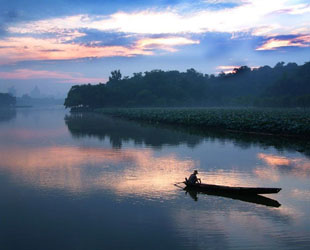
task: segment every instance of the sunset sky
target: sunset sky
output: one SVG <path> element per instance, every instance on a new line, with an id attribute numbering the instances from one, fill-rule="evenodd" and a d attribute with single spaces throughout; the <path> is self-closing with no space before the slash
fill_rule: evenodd
<path id="1" fill-rule="evenodd" d="M 106 82 L 112 70 L 120 69 L 123 75 L 131 76 L 133 72 L 143 72 L 156 69 L 184 71 L 189 68 L 194 68 L 203 73 L 218 73 L 222 71 L 228 71 L 237 66 L 246 65 L 253 67 L 268 65 L 273 66 L 280 61 L 302 64 L 310 60 L 310 0 L 198 0 L 194 1 L 178 0 L 131 0 L 116 0 L 112 1 L 98 0 L 0 0 L 0 92 L 5 92 L 12 86 L 16 87 L 18 97 L 38 86 L 42 93 L 57 96 L 64 96 L 70 87 L 75 84 Z"/>

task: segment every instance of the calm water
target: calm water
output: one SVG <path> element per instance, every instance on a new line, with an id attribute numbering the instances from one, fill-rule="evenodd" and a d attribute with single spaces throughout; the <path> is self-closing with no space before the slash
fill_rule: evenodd
<path id="1" fill-rule="evenodd" d="M 310 249 L 310 153 L 306 143 L 274 138 L 250 137 L 244 135 L 204 132 L 190 133 L 177 129 L 150 126 L 91 114 L 81 115 L 71 115 L 63 109 L 22 109 L 0 116 L 0 249 L 170 249 Z M 188 193 L 174 185 L 194 170 L 198 169 L 204 182 L 229 185 L 280 187 L 284 189 L 278 194 L 271 195 L 260 204 L 219 196 Z"/>

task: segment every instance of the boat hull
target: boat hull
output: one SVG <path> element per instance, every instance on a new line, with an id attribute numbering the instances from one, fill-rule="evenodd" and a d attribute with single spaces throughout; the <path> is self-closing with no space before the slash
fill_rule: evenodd
<path id="1" fill-rule="evenodd" d="M 223 197 L 241 201 L 246 202 L 253 203 L 261 205 L 263 205 L 271 207 L 275 207 L 277 208 L 281 206 L 281 204 L 276 200 L 256 194 L 247 194 L 228 192 L 210 191 L 202 190 L 198 191 L 197 189 L 188 187 L 183 188 L 186 192 L 186 194 L 188 194 L 196 201 L 198 201 L 198 193 L 199 195 L 203 194 L 207 195 Z"/>
<path id="2" fill-rule="evenodd" d="M 198 191 L 203 191 L 222 192 L 229 193 L 244 194 L 251 195 L 264 194 L 268 194 L 277 193 L 282 189 L 280 188 L 271 188 L 251 187 L 236 187 L 226 186 L 207 184 L 197 183 L 193 185 L 194 184 L 189 184 L 188 182 L 184 182 L 184 183 L 187 187 L 195 189 Z"/>

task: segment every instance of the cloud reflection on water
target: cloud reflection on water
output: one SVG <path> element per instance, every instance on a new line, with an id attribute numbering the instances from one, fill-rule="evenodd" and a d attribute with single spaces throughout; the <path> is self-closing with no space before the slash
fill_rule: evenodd
<path id="1" fill-rule="evenodd" d="M 309 202 L 310 200 L 310 190 L 305 190 L 296 188 L 291 191 L 291 196 L 298 200 L 305 201 Z"/>
<path id="2" fill-rule="evenodd" d="M 253 206 L 249 207 L 246 203 L 233 202 L 227 203 L 225 199 L 210 197 L 206 197 L 203 203 L 201 201 L 195 209 L 189 209 L 185 204 L 185 208 L 181 208 L 177 213 L 173 214 L 174 222 L 179 233 L 184 237 L 191 239 L 200 239 L 195 242 L 196 249 L 206 249 L 217 244 L 221 240 L 221 249 L 234 248 L 238 249 L 238 243 L 245 239 L 255 242 L 255 247 L 263 250 L 267 241 L 273 242 L 276 241 L 277 248 L 281 249 L 293 239 L 297 241 L 299 239 L 305 238 L 305 235 L 301 235 L 297 232 L 292 232 L 290 229 L 295 220 L 300 216 L 296 211 L 286 208 L 282 208 L 278 209 L 259 206 Z M 234 241 L 230 241 L 233 237 Z M 268 235 L 265 234 L 268 230 Z M 205 242 L 206 236 L 208 236 Z"/>
<path id="3" fill-rule="evenodd" d="M 259 168 L 254 171 L 257 175 L 263 178 L 267 178 L 275 181 L 279 181 L 280 175 L 286 174 L 284 175 L 292 175 L 304 179 L 309 178 L 310 174 L 310 161 L 306 158 L 297 157 L 293 158 L 283 156 L 279 156 L 272 154 L 267 154 L 261 153 L 257 155 L 257 158 L 262 160 L 270 168 Z"/>
<path id="4" fill-rule="evenodd" d="M 131 195 L 140 196 L 148 199 L 159 198 L 168 199 L 179 191 L 173 184 L 184 180 L 194 169 L 198 167 L 200 163 L 190 158 L 183 158 L 172 153 L 166 154 L 156 154 L 151 148 L 139 149 L 119 149 L 84 147 L 60 146 L 28 147 L 14 146 L 16 147 L 0 147 L 0 162 L 2 167 L 13 174 L 14 179 L 25 181 L 28 184 L 39 187 L 63 189 L 72 192 L 88 192 L 95 189 L 100 189 L 111 190 L 120 196 L 126 196 Z M 200 172 L 199 176 L 204 182 L 218 184 L 235 186 L 242 185 L 255 185 L 255 180 L 251 175 L 237 171 L 209 170 L 211 171 Z"/>
<path id="5" fill-rule="evenodd" d="M 163 196 L 168 196 L 175 193 L 176 189 L 173 183 L 184 179 L 192 170 L 195 165 L 192 160 L 182 159 L 178 159 L 175 155 L 171 154 L 163 156 L 155 156 L 153 152 L 149 149 L 132 149 L 120 150 L 100 148 L 79 148 L 75 147 L 53 146 L 55 147 L 31 148 L 25 148 L 17 147 L 8 149 L 1 147 L 0 151 L 1 165 L 14 175 L 14 178 L 20 178 L 29 184 L 41 187 L 65 189 L 72 192 L 85 192 L 99 188 L 110 189 L 119 194 L 126 195 L 130 194 L 154 197 Z"/>
<path id="6" fill-rule="evenodd" d="M 309 206 L 303 198 L 309 188 L 308 179 L 298 179 L 291 173 L 280 170 L 299 166 L 303 162 L 308 162 L 304 157 L 302 161 L 295 161 L 301 155 L 288 153 L 287 148 L 283 151 L 285 155 L 294 155 L 294 157 L 279 157 L 271 147 L 249 141 L 236 145 L 236 135 L 226 138 L 225 135 L 202 137 L 166 129 L 147 127 L 105 119 L 100 122 L 96 119 L 79 126 L 76 122 L 68 126 L 70 133 L 65 129 L 62 115 L 60 120 L 46 112 L 39 115 L 43 118 L 35 119 L 34 112 L 26 119 L 21 116 L 17 128 L 9 125 L 0 131 L 0 175 L 5 179 L 3 192 L 8 194 L 14 202 L 8 208 L 13 211 L 13 217 L 6 217 L 7 224 L 2 225 L 7 230 L 7 225 L 15 225 L 10 219 L 17 220 L 21 230 L 25 231 L 25 219 L 33 216 L 21 217 L 30 211 L 36 216 L 35 210 L 45 216 L 50 211 L 49 227 L 56 223 L 57 235 L 62 233 L 64 215 L 73 221 L 67 221 L 75 237 L 79 229 L 76 222 L 83 221 L 82 241 L 87 233 L 94 235 L 90 228 L 107 230 L 100 232 L 109 238 L 119 240 L 119 228 L 124 229 L 125 235 L 130 231 L 130 239 L 135 239 L 138 232 L 143 239 L 154 238 L 156 243 L 157 229 L 170 240 L 175 239 L 183 246 L 194 249 L 204 249 L 214 246 L 221 248 L 292 248 L 301 242 L 302 246 L 309 246 L 309 220 L 307 215 Z M 258 178 L 254 171 L 261 169 L 267 170 L 265 178 L 271 175 L 279 177 L 279 187 L 286 185 L 288 179 L 291 184 L 299 187 L 288 187 L 272 197 L 282 203 L 281 208 L 273 208 L 218 196 L 200 195 L 197 203 L 172 184 L 182 180 L 196 168 L 200 171 L 199 176 L 205 182 L 235 186 L 260 184 L 272 186 L 276 184 L 268 179 Z M 16 203 L 15 198 L 24 187 L 35 195 L 25 196 Z M 262 162 L 257 166 L 257 152 L 265 152 L 260 154 Z M 43 190 L 43 195 L 36 196 L 37 191 Z M 12 193 L 7 191 L 6 187 L 13 187 Z M 14 134 L 19 126 L 22 132 Z M 54 198 L 54 190 L 60 191 Z M 67 194 L 72 195 L 73 199 L 68 199 Z M 173 231 L 173 239 L 168 233 Z M 25 120 L 30 124 L 25 127 Z M 31 207 L 27 206 L 34 200 Z M 153 199 L 157 202 L 147 202 Z M 38 231 L 42 229 L 40 223 Z M 16 207 L 18 214 L 14 212 Z"/>
<path id="7" fill-rule="evenodd" d="M 35 130 L 20 128 L 16 129 L 12 129 L 8 131 L 0 131 L 0 138 L 10 140 L 15 139 L 19 141 L 30 141 L 42 139 L 53 138 L 63 136 L 66 134 L 66 130 L 64 128 L 60 129 L 55 129 Z"/>
<path id="8" fill-rule="evenodd" d="M 1 166 L 13 174 L 14 178 L 20 179 L 25 181 L 29 184 L 39 187 L 63 189 L 72 192 L 89 192 L 95 189 L 111 190 L 119 196 L 126 196 L 131 195 L 140 196 L 148 199 L 159 198 L 167 199 L 179 191 L 173 184 L 184 180 L 195 168 L 199 168 L 200 163 L 190 158 L 183 158 L 172 153 L 166 154 L 158 154 L 150 148 L 138 149 L 131 148 L 125 149 L 118 149 L 87 147 L 57 146 L 28 147 L 14 146 L 16 147 L 0 147 Z M 199 177 L 206 183 L 223 185 L 238 186 L 253 186 L 257 185 L 257 179 L 250 173 L 241 172 L 237 169 L 233 170 L 210 169 L 209 171 L 200 171 Z M 281 159 L 280 164 L 289 163 L 288 159 Z M 260 175 L 265 170 L 256 169 L 256 174 Z M 276 176 L 266 172 L 267 176 Z M 268 160 L 271 161 L 269 156 Z"/>

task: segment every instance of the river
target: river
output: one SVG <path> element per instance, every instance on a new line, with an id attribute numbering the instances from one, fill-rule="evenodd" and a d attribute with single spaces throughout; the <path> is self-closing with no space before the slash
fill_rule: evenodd
<path id="1" fill-rule="evenodd" d="M 107 117 L 96 114 L 71 114 L 61 107 L 20 109 L 1 116 L 0 123 L 0 249 L 170 249 L 310 249 L 310 158 L 308 142 L 297 142 L 291 139 L 205 131 L 199 132 L 170 127 L 154 126 Z M 203 182 L 235 186 L 282 187 L 281 193 L 268 195 L 261 202 L 199 193 L 188 193 L 174 183 L 183 181 L 196 168 Z"/>

